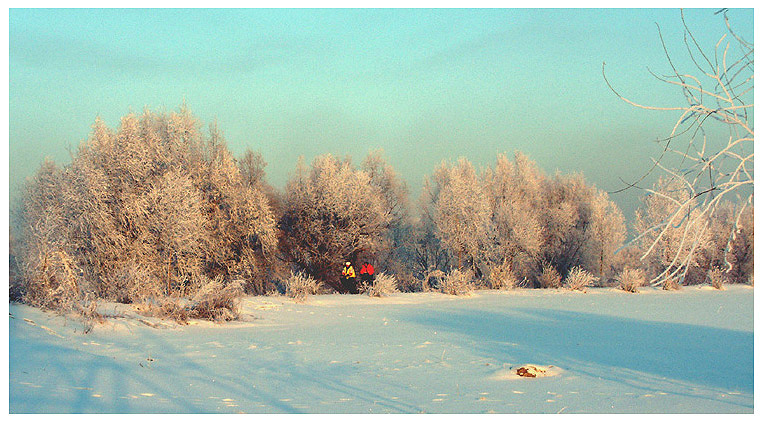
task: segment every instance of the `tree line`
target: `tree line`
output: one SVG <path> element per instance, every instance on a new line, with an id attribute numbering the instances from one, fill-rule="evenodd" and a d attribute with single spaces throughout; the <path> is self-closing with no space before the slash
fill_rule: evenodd
<path id="1" fill-rule="evenodd" d="M 706 220 L 679 220 L 676 226 L 656 226 L 672 219 L 675 204 L 690 205 L 676 180 L 660 179 L 643 199 L 634 224 L 635 233 L 648 236 L 628 245 L 624 214 L 605 192 L 588 183 L 581 174 L 546 174 L 520 151 L 511 157 L 499 153 L 494 164 L 478 171 L 468 160 L 441 163 L 425 181 L 420 199 L 411 204 L 408 187 L 379 151 L 372 152 L 359 164 L 327 154 L 306 163 L 301 157 L 283 191 L 266 183 L 264 157 L 248 149 L 240 158 L 234 158 L 215 123 L 206 130 L 184 105 L 177 112 L 128 114 L 114 131 L 97 118 L 90 135 L 72 155 L 71 164 L 60 166 L 47 159 L 26 183 L 11 231 L 11 299 L 50 309 L 92 314 L 98 302 L 149 303 L 161 313 L 228 317 L 240 295 L 284 293 L 286 280 L 299 273 L 317 280 L 325 291 L 342 291 L 339 281 L 342 263 L 369 261 L 394 278 L 400 291 L 443 289 L 454 282 L 484 288 L 616 286 L 632 276 L 674 276 L 663 281 L 666 288 L 699 283 L 751 282 L 753 270 L 753 206 L 741 209 L 728 201 Z M 672 267 L 688 267 L 679 274 Z"/>

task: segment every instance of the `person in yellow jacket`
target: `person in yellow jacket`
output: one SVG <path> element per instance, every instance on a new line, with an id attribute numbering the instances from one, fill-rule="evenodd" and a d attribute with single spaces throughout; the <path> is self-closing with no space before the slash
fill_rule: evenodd
<path id="1" fill-rule="evenodd" d="M 356 286 L 356 278 L 355 271 L 353 267 L 350 262 L 346 262 L 342 272 L 341 282 L 343 287 L 346 291 L 354 294 L 358 293 Z"/>

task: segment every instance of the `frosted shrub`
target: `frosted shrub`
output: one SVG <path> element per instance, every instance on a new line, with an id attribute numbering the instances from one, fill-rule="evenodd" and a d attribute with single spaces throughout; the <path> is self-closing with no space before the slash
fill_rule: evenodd
<path id="1" fill-rule="evenodd" d="M 308 275 L 303 272 L 300 272 L 296 274 L 293 272 L 285 283 L 286 295 L 294 299 L 298 302 L 304 302 L 308 295 L 315 295 L 320 287 L 320 283 Z"/>
<path id="2" fill-rule="evenodd" d="M 86 285 L 77 272 L 75 263 L 71 256 L 62 251 L 48 251 L 43 249 L 39 251 L 39 258 L 27 264 L 26 276 L 28 280 L 37 283 L 33 285 L 28 285 L 24 294 L 24 301 L 32 305 L 44 308 L 51 309 L 66 313 L 77 312 L 83 298 L 83 289 Z"/>
<path id="3" fill-rule="evenodd" d="M 626 267 L 617 277 L 618 288 L 628 292 L 638 292 L 638 287 L 646 285 L 646 279 L 645 272 L 641 269 L 635 269 Z"/>
<path id="4" fill-rule="evenodd" d="M 710 285 L 714 288 L 720 290 L 724 289 L 724 285 L 729 283 L 728 278 L 723 269 L 717 268 L 713 268 L 708 271 L 707 279 Z"/>
<path id="5" fill-rule="evenodd" d="M 440 292 L 447 294 L 461 296 L 470 295 L 473 291 L 474 287 L 471 273 L 462 271 L 458 269 L 454 269 L 441 280 L 439 287 Z"/>
<path id="6" fill-rule="evenodd" d="M 570 270 L 564 282 L 563 281 L 564 287 L 570 290 L 577 290 L 584 291 L 586 287 L 591 285 L 598 281 L 598 278 L 591 273 L 578 266 L 576 266 Z"/>
<path id="7" fill-rule="evenodd" d="M 239 319 L 239 302 L 244 294 L 244 281 L 240 280 L 235 280 L 226 284 L 221 276 L 217 276 L 216 278 L 208 281 L 197 293 L 192 300 L 190 311 L 190 317 L 216 321 L 227 321 Z"/>
<path id="8" fill-rule="evenodd" d="M 512 271 L 507 263 L 503 263 L 503 264 L 491 267 L 488 279 L 489 283 L 491 289 L 509 290 L 515 288 L 518 284 L 518 279 Z"/>
<path id="9" fill-rule="evenodd" d="M 543 288 L 559 288 L 561 285 L 561 276 L 550 263 L 547 263 L 543 266 L 542 273 L 539 278 L 540 286 Z"/>
<path id="10" fill-rule="evenodd" d="M 389 295 L 393 293 L 397 292 L 397 282 L 394 276 L 383 273 L 378 273 L 375 277 L 372 285 L 367 288 L 366 291 L 369 296 L 378 297 Z"/>
<path id="11" fill-rule="evenodd" d="M 664 281 L 661 287 L 665 290 L 679 290 L 681 289 L 681 285 L 679 283 L 678 278 L 674 277 L 673 278 L 669 278 Z"/>
<path id="12" fill-rule="evenodd" d="M 164 295 L 151 299 L 144 299 L 139 309 L 147 315 L 170 319 L 185 325 L 189 319 L 200 319 L 220 322 L 238 320 L 240 312 L 240 301 L 244 293 L 244 281 L 240 280 L 225 282 L 222 276 L 217 276 L 213 280 L 202 276 L 195 284 L 200 288 L 191 299 Z"/>

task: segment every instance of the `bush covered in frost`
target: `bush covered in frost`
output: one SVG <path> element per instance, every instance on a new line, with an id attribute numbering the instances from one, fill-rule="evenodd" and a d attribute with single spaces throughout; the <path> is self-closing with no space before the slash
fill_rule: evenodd
<path id="1" fill-rule="evenodd" d="M 619 275 L 618 273 L 616 280 L 619 288 L 625 291 L 634 293 L 638 292 L 638 288 L 646 285 L 646 276 L 644 270 L 626 267 Z"/>
<path id="2" fill-rule="evenodd" d="M 454 269 L 441 280 L 438 288 L 440 292 L 451 295 L 462 296 L 469 295 L 473 292 L 474 288 L 473 276 L 472 273 L 463 271 L 458 269 Z"/>
<path id="3" fill-rule="evenodd" d="M 571 269 L 563 283 L 564 287 L 570 290 L 577 290 L 584 291 L 586 287 L 590 286 L 596 283 L 599 279 L 591 273 L 579 266 L 576 266 Z"/>
<path id="4" fill-rule="evenodd" d="M 724 286 L 729 283 L 728 277 L 724 270 L 720 268 L 711 268 L 708 273 L 707 279 L 710 285 L 716 289 L 720 290 L 724 289 Z"/>
<path id="5" fill-rule="evenodd" d="M 286 295 L 294 299 L 299 302 L 304 302 L 307 298 L 308 295 L 315 295 L 321 286 L 320 282 L 319 282 L 310 276 L 301 271 L 297 274 L 293 272 L 285 282 L 285 287 Z"/>
<path id="6" fill-rule="evenodd" d="M 549 263 L 545 263 L 542 269 L 542 272 L 539 278 L 540 287 L 545 288 L 560 288 L 562 283 L 561 277 L 557 270 Z"/>
<path id="7" fill-rule="evenodd" d="M 518 286 L 518 279 L 514 272 L 511 270 L 510 265 L 506 262 L 490 267 L 488 281 L 490 289 L 509 290 Z"/>
<path id="8" fill-rule="evenodd" d="M 380 297 L 392 294 L 397 292 L 397 282 L 394 276 L 381 272 L 376 275 L 371 286 L 366 287 L 366 291 L 369 296 Z"/>

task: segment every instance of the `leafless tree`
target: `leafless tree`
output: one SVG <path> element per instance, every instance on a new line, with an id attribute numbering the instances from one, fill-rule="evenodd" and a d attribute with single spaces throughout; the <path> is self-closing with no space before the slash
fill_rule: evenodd
<path id="1" fill-rule="evenodd" d="M 753 203 L 754 167 L 754 44 L 740 37 L 731 27 L 727 15 L 722 14 L 727 29 L 710 52 L 701 47 L 687 23 L 681 10 L 681 19 L 684 30 L 684 41 L 690 62 L 695 69 L 690 72 L 681 71 L 669 53 L 659 28 L 659 34 L 671 71 L 670 75 L 664 76 L 651 72 L 660 81 L 678 89 L 684 102 L 677 106 L 650 106 L 637 103 L 620 94 L 606 77 L 604 63 L 603 74 L 607 84 L 620 99 L 640 109 L 677 112 L 678 118 L 667 137 L 661 141 L 665 147 L 648 172 L 625 188 L 639 187 L 652 172 L 658 170 L 666 176 L 665 186 L 673 184 L 676 190 L 686 192 L 681 196 L 672 196 L 650 188 L 644 188 L 651 196 L 663 198 L 668 204 L 665 215 L 655 216 L 656 220 L 646 224 L 636 240 L 650 238 L 641 260 L 646 260 L 658 250 L 675 229 L 682 229 L 682 235 L 674 247 L 675 253 L 662 269 L 656 272 L 651 282 L 655 287 L 674 281 L 684 281 L 693 267 L 695 252 L 700 249 L 703 235 L 712 217 L 723 201 L 732 197 L 740 198 L 736 218 L 729 227 L 728 250 L 735 243 L 742 229 L 741 217 Z M 726 264 L 726 272 L 731 272 L 733 264 Z"/>

